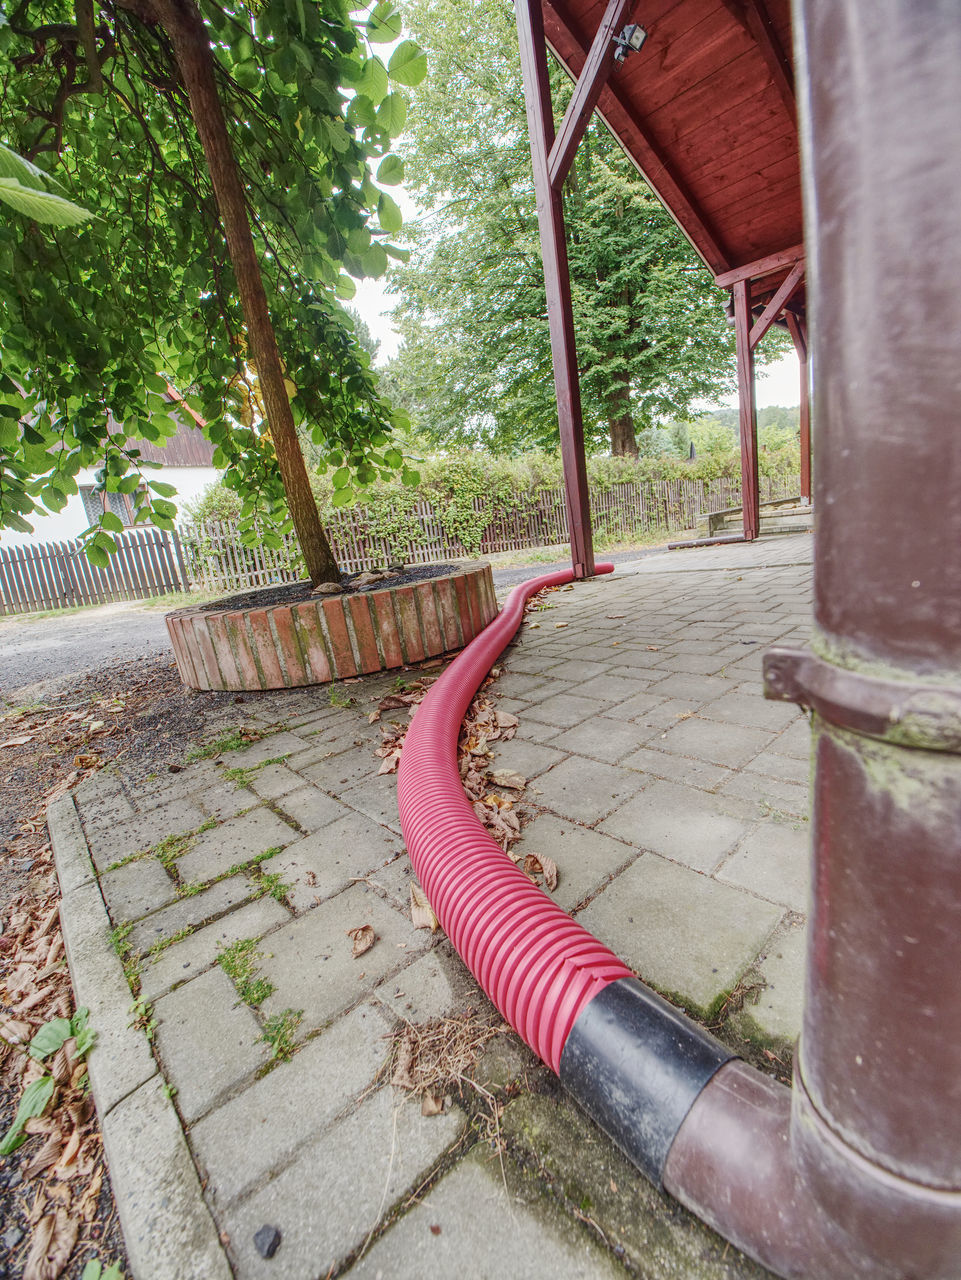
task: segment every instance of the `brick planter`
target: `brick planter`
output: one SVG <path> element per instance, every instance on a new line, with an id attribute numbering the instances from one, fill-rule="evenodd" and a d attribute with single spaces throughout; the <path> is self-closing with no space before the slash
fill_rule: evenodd
<path id="1" fill-rule="evenodd" d="M 319 596 L 294 604 L 221 610 L 190 608 L 167 614 L 166 621 L 181 679 L 188 687 L 216 690 L 261 690 L 304 686 L 399 667 L 463 647 L 493 619 L 497 611 L 490 565 L 483 562 L 464 562 L 442 576 L 402 586 L 391 586 L 332 597 Z"/>

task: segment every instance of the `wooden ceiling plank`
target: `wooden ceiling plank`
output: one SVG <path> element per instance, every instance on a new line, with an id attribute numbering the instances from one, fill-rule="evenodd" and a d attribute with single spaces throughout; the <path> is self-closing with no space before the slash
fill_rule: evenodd
<path id="1" fill-rule="evenodd" d="M 720 287 L 729 287 L 740 281 L 758 279 L 770 274 L 803 258 L 805 251 L 803 243 L 769 255 L 715 275 L 715 283 Z"/>
<path id="2" fill-rule="evenodd" d="M 722 0 L 726 7 L 751 35 L 766 63 L 775 87 L 791 118 L 796 120 L 796 99 L 793 70 L 766 6 L 764 0 Z"/>
<path id="3" fill-rule="evenodd" d="M 777 319 L 784 307 L 801 285 L 805 272 L 805 261 L 802 257 L 796 263 L 775 294 L 751 328 L 749 338 L 753 349 Z"/>
<path id="4" fill-rule="evenodd" d="M 600 95 L 598 107 L 608 126 L 625 146 L 628 154 L 656 195 L 672 214 L 713 273 L 728 269 L 729 260 L 709 223 L 661 150 L 645 128 L 620 87 L 608 82 Z M 586 55 L 582 39 L 558 0 L 544 0 L 543 9 L 548 40 L 561 61 L 576 73 Z"/>

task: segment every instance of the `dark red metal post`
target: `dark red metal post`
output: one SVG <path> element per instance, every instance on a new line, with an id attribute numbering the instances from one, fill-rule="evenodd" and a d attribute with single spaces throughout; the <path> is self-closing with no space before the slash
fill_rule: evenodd
<path id="1" fill-rule="evenodd" d="M 812 491 L 811 480 L 811 424 L 809 388 L 810 384 L 810 370 L 806 328 L 796 316 L 788 311 L 786 318 L 800 364 L 800 407 L 799 414 L 800 436 L 800 485 L 802 501 L 810 504 Z"/>
<path id="2" fill-rule="evenodd" d="M 760 516 L 754 364 L 750 334 L 752 323 L 750 280 L 738 280 L 733 284 L 738 387 L 742 483 L 743 532 L 745 540 L 755 540 L 759 534 Z"/>
<path id="3" fill-rule="evenodd" d="M 541 0 L 515 0 L 545 281 L 573 568 L 578 579 L 594 574 L 594 558 L 581 405 L 568 265 L 560 191 L 552 188 L 548 160 L 554 140 L 554 124 L 547 65 Z"/>

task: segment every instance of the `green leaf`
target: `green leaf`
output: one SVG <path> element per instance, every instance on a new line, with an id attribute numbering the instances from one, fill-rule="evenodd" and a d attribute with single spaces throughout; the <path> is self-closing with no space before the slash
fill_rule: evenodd
<path id="1" fill-rule="evenodd" d="M 28 187 L 36 189 L 45 189 L 48 184 L 56 181 L 53 177 L 28 160 L 4 145 L 0 143 L 0 179 L 11 178 Z"/>
<path id="2" fill-rule="evenodd" d="M 395 233 L 403 227 L 403 216 L 399 207 L 392 197 L 386 193 L 381 193 L 378 200 L 378 219 L 383 230 L 389 234 Z"/>
<path id="3" fill-rule="evenodd" d="M 250 59 L 233 66 L 233 78 L 240 87 L 249 91 L 255 90 L 260 86 L 262 78 L 261 64 L 255 59 Z"/>
<path id="4" fill-rule="evenodd" d="M 343 488 L 349 485 L 350 479 L 350 473 L 348 468 L 341 466 L 333 474 L 331 483 L 335 490 Z"/>
<path id="5" fill-rule="evenodd" d="M 335 291 L 338 297 L 344 300 L 351 300 L 356 294 L 356 285 L 353 279 L 343 273 L 339 275 L 335 284 Z"/>
<path id="6" fill-rule="evenodd" d="M 89 1008 L 85 1006 L 80 1006 L 71 1018 L 70 1023 L 72 1034 L 76 1035 L 87 1027 L 90 1014 Z"/>
<path id="7" fill-rule="evenodd" d="M 367 37 L 371 43 L 392 43 L 400 37 L 402 29 L 401 15 L 399 11 L 390 0 L 383 0 L 374 7 L 366 25 Z"/>
<path id="8" fill-rule="evenodd" d="M 99 522 L 102 529 L 109 533 L 121 533 L 124 528 L 123 522 L 116 514 L 111 511 L 107 510 L 102 515 Z"/>
<path id="9" fill-rule="evenodd" d="M 387 256 L 382 246 L 375 242 L 361 257 L 361 261 L 365 274 L 375 278 L 383 275 L 387 267 Z"/>
<path id="10" fill-rule="evenodd" d="M 347 109 L 346 118 L 348 125 L 354 128 L 368 128 L 374 126 L 377 121 L 378 110 L 368 96 L 358 93 L 351 101 Z"/>
<path id="11" fill-rule="evenodd" d="M 0 447 L 7 448 L 14 448 L 17 444 L 19 440 L 20 434 L 18 422 L 12 420 L 8 418 L 0 418 Z"/>
<path id="12" fill-rule="evenodd" d="M 29 1119 L 41 1115 L 53 1096 L 55 1085 L 52 1077 L 44 1076 L 34 1082 L 25 1089 L 12 1125 L 0 1143 L 0 1156 L 8 1156 L 27 1139 L 22 1130 Z"/>
<path id="13" fill-rule="evenodd" d="M 72 226 L 94 217 L 91 212 L 54 193 L 42 192 L 29 188 L 12 178 L 0 178 L 0 200 L 35 221 L 60 226 Z"/>
<path id="14" fill-rule="evenodd" d="M 91 1028 L 87 1027 L 77 1032 L 75 1038 L 75 1044 L 77 1055 L 81 1057 L 85 1056 L 93 1047 L 97 1038 L 97 1032 Z"/>
<path id="15" fill-rule="evenodd" d="M 388 94 L 376 111 L 376 125 L 392 139 L 402 133 L 406 123 L 408 110 L 406 99 L 402 93 L 393 92 Z"/>
<path id="16" fill-rule="evenodd" d="M 358 78 L 355 83 L 356 93 L 367 97 L 375 106 L 381 103 L 388 91 L 388 72 L 381 60 L 375 56 L 365 60 Z"/>
<path id="17" fill-rule="evenodd" d="M 349 487 L 339 488 L 334 491 L 331 500 L 331 505 L 336 508 L 344 507 L 349 505 L 353 502 L 355 495 L 353 488 Z"/>
<path id="18" fill-rule="evenodd" d="M 377 170 L 377 180 L 384 185 L 398 185 L 404 180 L 404 164 L 400 157 L 390 153 L 381 162 Z"/>
<path id="19" fill-rule="evenodd" d="M 65 1042 L 73 1033 L 70 1020 L 65 1018 L 56 1018 L 49 1021 L 39 1028 L 31 1040 L 28 1049 L 30 1056 L 39 1061 L 60 1049 Z"/>
<path id="20" fill-rule="evenodd" d="M 415 87 L 423 81 L 427 73 L 428 68 L 426 55 L 414 41 L 404 40 L 396 47 L 390 58 L 388 65 L 388 73 L 391 80 L 408 87 Z"/>
<path id="21" fill-rule="evenodd" d="M 175 486 L 169 483 L 156 480 L 147 481 L 147 486 L 154 492 L 163 497 L 171 497 L 176 496 L 177 490 Z"/>

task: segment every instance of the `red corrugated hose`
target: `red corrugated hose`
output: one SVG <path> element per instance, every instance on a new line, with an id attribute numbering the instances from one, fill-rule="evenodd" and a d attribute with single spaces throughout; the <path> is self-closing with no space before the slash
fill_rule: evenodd
<path id="1" fill-rule="evenodd" d="M 581 1010 L 608 984 L 633 975 L 628 967 L 549 898 L 510 859 L 476 817 L 461 784 L 457 753 L 459 727 L 476 691 L 521 624 L 526 600 L 540 589 L 572 582 L 573 572 L 565 571 L 534 578 L 513 588 L 496 619 L 470 643 L 429 690 L 408 728 L 399 768 L 398 799 L 402 829 L 413 867 L 445 933 L 480 984 L 512 1027 L 555 1073 L 568 1035 Z M 612 564 L 597 565 L 597 573 L 612 573 Z"/>

